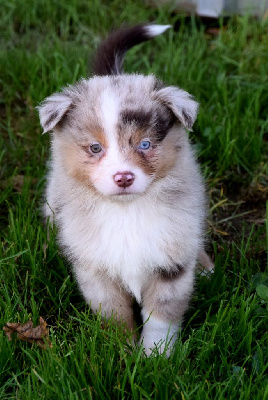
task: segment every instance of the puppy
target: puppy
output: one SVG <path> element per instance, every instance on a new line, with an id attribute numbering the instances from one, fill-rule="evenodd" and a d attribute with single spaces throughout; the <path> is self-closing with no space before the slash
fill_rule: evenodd
<path id="1" fill-rule="evenodd" d="M 148 356 L 157 344 L 159 353 L 170 353 L 193 290 L 195 269 L 199 252 L 203 257 L 203 234 L 206 203 L 204 184 L 185 130 L 191 130 L 197 115 L 198 103 L 185 91 L 173 86 L 166 86 L 153 75 L 123 74 L 122 69 L 123 58 L 127 50 L 135 45 L 161 34 L 171 26 L 143 24 L 130 28 L 123 28 L 111 34 L 100 46 L 95 59 L 92 78 L 80 80 L 77 84 L 69 86 L 45 99 L 38 108 L 44 133 L 51 130 L 51 160 L 48 174 L 44 215 L 57 226 L 59 243 L 71 263 L 82 294 L 95 313 L 101 310 L 103 317 L 107 318 L 113 315 L 131 330 L 135 329 L 132 305 L 134 298 L 140 305 L 144 325 L 140 340 Z"/>

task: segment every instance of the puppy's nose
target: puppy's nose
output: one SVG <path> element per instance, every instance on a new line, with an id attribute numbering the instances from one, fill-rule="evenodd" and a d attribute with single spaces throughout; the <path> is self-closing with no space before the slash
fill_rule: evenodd
<path id="1" fill-rule="evenodd" d="M 128 171 L 124 172 L 119 172 L 115 174 L 113 178 L 118 187 L 122 187 L 125 188 L 131 186 L 134 181 L 135 178 L 133 173 Z"/>

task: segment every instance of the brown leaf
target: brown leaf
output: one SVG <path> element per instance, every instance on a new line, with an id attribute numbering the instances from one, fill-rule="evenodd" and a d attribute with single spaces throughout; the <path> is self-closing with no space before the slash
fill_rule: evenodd
<path id="1" fill-rule="evenodd" d="M 3 329 L 9 341 L 13 340 L 12 339 L 12 334 L 17 334 L 17 339 L 27 341 L 31 343 L 36 343 L 40 347 L 45 349 L 47 346 L 52 347 L 51 343 L 48 339 L 48 332 L 47 323 L 40 316 L 40 325 L 33 327 L 33 322 L 30 320 L 24 324 L 16 323 L 6 323 Z"/>

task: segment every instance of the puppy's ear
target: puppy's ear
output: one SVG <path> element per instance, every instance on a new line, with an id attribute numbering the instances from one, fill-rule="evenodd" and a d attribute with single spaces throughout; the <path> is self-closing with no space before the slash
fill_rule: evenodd
<path id="1" fill-rule="evenodd" d="M 183 126 L 189 130 L 192 130 L 192 127 L 196 119 L 198 110 L 198 103 L 192 98 L 190 94 L 183 90 L 177 88 L 173 86 L 168 86 L 170 87 L 165 87 L 157 91 L 155 94 L 156 99 L 160 101 L 168 106 L 183 125 Z"/>
<path id="2" fill-rule="evenodd" d="M 43 133 L 45 133 L 51 130 L 59 123 L 70 108 L 72 104 L 72 98 L 66 94 L 62 93 L 55 93 L 49 97 L 44 100 L 37 108 L 39 112 L 40 122 L 44 130 Z"/>

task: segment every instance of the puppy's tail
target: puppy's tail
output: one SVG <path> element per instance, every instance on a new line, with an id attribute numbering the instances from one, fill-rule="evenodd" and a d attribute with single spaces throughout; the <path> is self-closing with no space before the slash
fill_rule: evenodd
<path id="1" fill-rule="evenodd" d="M 125 54 L 128 50 L 134 46 L 151 39 L 152 38 L 161 34 L 172 26 L 170 25 L 139 24 L 133 27 L 122 28 L 113 32 L 100 44 L 93 62 L 93 73 L 98 76 L 111 75 L 117 75 L 122 73 L 122 67 Z"/>

